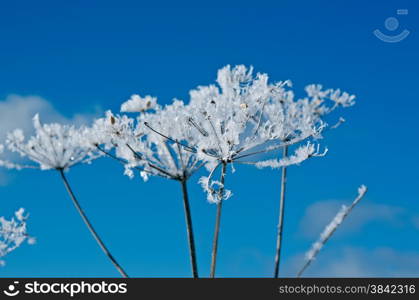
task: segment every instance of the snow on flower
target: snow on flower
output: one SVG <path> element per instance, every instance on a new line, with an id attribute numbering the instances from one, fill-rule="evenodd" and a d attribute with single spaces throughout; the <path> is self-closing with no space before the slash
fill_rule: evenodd
<path id="1" fill-rule="evenodd" d="M 199 183 L 203 189 L 206 193 L 208 202 L 211 203 L 219 203 L 220 201 L 229 199 L 232 195 L 232 191 L 225 189 L 225 188 L 224 184 L 217 180 L 211 180 L 211 176 L 207 177 L 203 176 L 199 179 Z"/>
<path id="2" fill-rule="evenodd" d="M 327 152 L 327 148 L 322 152 L 320 152 L 320 145 L 315 146 L 313 143 L 307 142 L 307 144 L 298 148 L 293 155 L 280 159 L 275 159 L 260 161 L 255 164 L 257 168 L 262 168 L 269 167 L 273 169 L 290 166 L 291 165 L 297 165 L 308 159 L 312 157 L 316 157 L 325 156 Z"/>
<path id="3" fill-rule="evenodd" d="M 102 132 L 96 136 L 103 136 L 101 142 L 98 138 L 98 144 L 102 144 L 109 149 L 115 148 L 115 156 L 125 163 L 125 174 L 131 177 L 134 175 L 134 170 L 138 170 L 145 181 L 151 175 L 155 175 L 178 180 L 187 179 L 202 166 L 194 150 L 180 143 L 194 142 L 194 135 L 188 125 L 188 121 L 187 108 L 182 101 L 175 99 L 172 104 L 161 107 L 156 104 L 154 113 L 142 113 L 136 119 L 127 117 L 126 115 L 119 116 L 108 112 L 106 118 L 97 120 L 93 126 L 94 130 Z"/>
<path id="4" fill-rule="evenodd" d="M 4 217 L 0 217 L 0 258 L 5 256 L 17 248 L 26 240 L 27 240 L 29 244 L 33 244 L 36 240 L 33 238 L 28 236 L 27 231 L 26 220 L 28 217 L 28 215 L 24 215 L 24 209 L 20 208 L 19 210 L 15 212 L 15 217 L 10 220 L 5 219 Z M 0 264 L 3 265 L 6 263 L 2 260 L 0 260 Z"/>
<path id="5" fill-rule="evenodd" d="M 7 134 L 6 145 L 10 151 L 19 153 L 23 157 L 27 158 L 38 164 L 40 169 L 44 170 L 53 169 L 61 169 L 65 170 L 81 162 L 89 162 L 98 156 L 92 152 L 96 149 L 86 140 L 87 129 L 83 128 L 76 128 L 72 126 L 55 123 L 47 124 L 41 124 L 38 113 L 33 119 L 33 123 L 35 130 L 35 134 L 26 141 L 22 130 L 17 129 Z M 17 169 L 36 166 L 28 166 L 1 161 L 0 165 L 11 168 L 17 168 Z"/>
<path id="6" fill-rule="evenodd" d="M 3 167 L 9 169 L 15 169 L 19 170 L 25 167 L 25 166 L 20 165 L 9 161 L 7 160 L 0 160 L 0 167 Z M 0 155 L 3 154 L 4 150 L 4 145 L 0 144 Z"/>
<path id="7" fill-rule="evenodd" d="M 217 81 L 218 85 L 201 86 L 194 90 L 190 91 L 190 114 L 189 123 L 194 129 L 196 134 L 200 135 L 196 145 L 200 158 L 209 162 L 208 169 L 213 168 L 218 161 L 232 161 L 239 153 L 265 143 L 266 139 L 256 131 L 258 127 L 262 127 L 260 115 L 265 103 L 281 88 L 281 84 L 273 85 L 268 83 L 268 78 L 266 74 L 259 74 L 253 75 L 253 69 L 241 65 L 233 68 L 229 66 L 223 68 L 218 71 Z"/>
<path id="8" fill-rule="evenodd" d="M 157 104 L 157 98 L 147 95 L 144 97 L 139 96 L 141 95 L 133 94 L 130 99 L 123 103 L 120 108 L 121 112 L 143 112 L 155 108 Z"/>
<path id="9" fill-rule="evenodd" d="M 339 106 L 349 106 L 354 104 L 354 96 L 330 89 L 323 90 L 321 85 L 310 85 L 306 87 L 308 97 L 296 100 L 289 80 L 270 83 L 268 75 L 259 73 L 253 75 L 253 69 L 240 65 L 235 67 L 227 66 L 218 71 L 217 85 L 201 86 L 190 92 L 189 112 L 190 110 L 189 124 L 198 136 L 194 146 L 200 159 L 207 162 L 206 168 L 210 171 L 219 166 L 220 162 L 231 163 L 254 154 L 264 153 L 302 142 L 311 138 L 321 138 L 321 133 L 327 125 L 322 119 L 325 114 L 329 113 Z M 322 156 L 326 153 L 315 152 L 312 144 L 298 148 L 294 156 L 280 161 L 274 160 L 257 163 L 257 167 L 277 167 L 300 163 L 309 157 Z"/>

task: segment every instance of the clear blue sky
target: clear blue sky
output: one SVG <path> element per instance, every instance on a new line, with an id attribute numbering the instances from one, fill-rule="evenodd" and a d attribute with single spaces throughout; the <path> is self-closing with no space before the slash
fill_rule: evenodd
<path id="1" fill-rule="evenodd" d="M 3 1 L 0 5 L 0 102 L 10 94 L 39 96 L 51 103 L 56 111 L 70 119 L 75 114 L 110 109 L 117 111 L 121 102 L 134 93 L 151 94 L 158 97 L 161 103 L 169 103 L 173 97 L 188 100 L 188 91 L 198 85 L 213 83 L 217 69 L 227 64 L 253 65 L 257 71 L 268 72 L 273 80 L 291 79 L 299 93 L 307 83 L 321 83 L 328 87 L 341 88 L 357 95 L 357 106 L 337 113 L 333 117 L 345 116 L 347 123 L 326 135 L 322 143 L 330 149 L 327 156 L 290 169 L 284 248 L 284 275 L 292 276 L 302 263 L 301 257 L 339 207 L 350 202 L 360 184 L 369 185 L 368 195 L 331 240 L 307 274 L 314 276 L 357 275 L 402 276 L 419 276 L 419 186 L 418 181 L 419 55 L 419 6 L 417 1 L 238 1 L 176 2 L 104 1 Z M 121 166 L 105 158 L 93 164 L 74 168 L 68 174 L 81 203 L 111 250 L 132 277 L 168 277 L 189 276 L 190 272 L 179 183 L 155 178 L 144 184 L 139 178 L 131 180 L 124 176 Z M 37 237 L 37 245 L 24 245 L 5 258 L 7 265 L 0 269 L 0 276 L 86 276 L 119 276 L 100 251 L 76 212 L 55 172 L 22 171 L 9 173 L 7 182 L 0 186 L 1 215 L 10 216 L 16 208 L 25 207 L 31 214 L 28 226 L 32 235 Z M 268 276 L 272 275 L 279 190 L 279 171 L 255 170 L 249 167 L 239 167 L 226 180 L 235 195 L 225 203 L 220 241 L 218 276 Z M 205 196 L 197 184 L 199 174 L 189 182 L 201 275 L 208 276 L 215 207 L 206 202 Z M 387 34 L 396 34 L 407 28 L 412 33 L 400 43 L 384 43 L 372 34 L 376 28 Z M 384 19 L 396 16 L 401 26 L 391 33 L 384 27 Z M 409 15 L 396 15 L 396 9 L 409 9 Z"/>

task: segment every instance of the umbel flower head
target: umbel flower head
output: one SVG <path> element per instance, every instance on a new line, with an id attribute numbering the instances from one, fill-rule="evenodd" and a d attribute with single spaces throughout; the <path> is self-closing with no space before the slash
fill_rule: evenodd
<path id="1" fill-rule="evenodd" d="M 0 258 L 4 257 L 5 256 L 17 248 L 27 239 L 29 244 L 33 244 L 36 240 L 33 238 L 28 236 L 27 231 L 26 220 L 28 217 L 28 215 L 24 215 L 24 210 L 25 209 L 21 208 L 15 212 L 15 217 L 10 220 L 5 219 L 4 217 L 0 217 Z M 0 259 L 0 264 L 0 265 L 4 265 L 6 263 Z"/>
<path id="2" fill-rule="evenodd" d="M 63 125 L 54 123 L 50 124 L 41 124 L 38 114 L 34 116 L 33 121 L 35 130 L 35 134 L 26 141 L 22 131 L 18 129 L 8 134 L 6 142 L 8 147 L 12 152 L 16 152 L 32 161 L 36 163 L 36 165 L 27 166 L 17 165 L 17 168 L 31 167 L 46 170 L 54 169 L 59 173 L 66 189 L 76 209 L 89 230 L 102 250 L 112 263 L 123 276 L 127 278 L 127 274 L 118 263 L 112 255 L 96 231 L 84 212 L 71 187 L 65 175 L 65 171 L 74 166 L 80 163 L 89 162 L 102 154 L 96 153 L 97 148 L 89 139 L 97 137 L 88 129 L 83 127 L 79 128 L 68 125 Z M 1 164 L 7 167 L 15 167 L 14 164 L 2 161 Z"/>
<path id="3" fill-rule="evenodd" d="M 319 147 L 315 148 L 311 141 L 322 138 L 322 132 L 329 125 L 324 121 L 324 117 L 339 107 L 349 107 L 355 104 L 354 100 L 355 96 L 339 90 L 328 89 L 324 91 L 321 85 L 308 85 L 305 89 L 308 96 L 294 101 L 294 93 L 290 90 L 286 92 L 282 93 L 280 97 L 272 98 L 270 102 L 265 106 L 263 118 L 267 120 L 261 128 L 261 134 L 269 137 L 269 139 L 277 142 L 272 146 L 268 147 L 267 150 L 276 149 L 275 144 L 291 146 L 306 140 L 306 144 L 299 147 L 290 158 L 274 159 L 259 162 L 255 165 L 260 168 L 267 167 L 276 168 L 285 167 L 294 164 L 298 164 L 311 157 L 316 156 L 323 156 L 327 153 L 327 149 L 321 154 Z M 346 120 L 339 118 L 339 122 L 329 128 L 335 128 L 340 124 Z"/>
<path id="4" fill-rule="evenodd" d="M 146 141 L 153 152 L 153 157 L 156 161 L 156 164 L 174 177 L 180 179 L 187 179 L 191 176 L 203 165 L 201 160 L 198 157 L 195 149 L 186 145 L 189 143 L 196 144 L 196 134 L 188 124 L 189 111 L 189 107 L 184 105 L 183 101 L 175 99 L 172 104 L 164 106 L 163 108 L 159 107 L 154 114 L 149 113 L 138 116 L 138 126 L 145 127 L 144 133 L 146 136 Z"/>
<path id="5" fill-rule="evenodd" d="M 292 157 L 283 161 L 271 160 L 255 164 L 259 167 L 270 167 L 274 168 L 300 163 L 309 157 L 322 156 L 327 152 L 320 152 L 319 146 L 315 147 L 310 140 L 321 138 L 321 133 L 327 125 L 321 118 L 340 106 L 347 107 L 354 104 L 354 96 L 347 93 L 331 89 L 323 90 L 321 85 L 310 85 L 306 87 L 307 97 L 296 100 L 289 80 L 270 83 L 268 75 L 259 73 L 253 75 L 253 68 L 246 68 L 243 64 L 235 67 L 227 66 L 218 71 L 217 85 L 201 86 L 190 92 L 191 99 L 188 108 L 189 117 L 188 121 L 190 126 L 195 129 L 194 147 L 200 159 L 207 162 L 206 166 L 210 172 L 210 176 L 201 179 L 201 183 L 208 194 L 217 194 L 211 186 L 217 186 L 227 192 L 219 181 L 210 182 L 215 169 L 222 163 L 244 163 L 243 158 L 253 156 L 296 144 L 308 140 L 306 144 L 299 147 Z M 209 197 L 211 202 L 214 197 Z"/>
<path id="6" fill-rule="evenodd" d="M 265 103 L 277 93 L 281 91 L 284 82 L 273 84 L 268 84 L 268 75 L 259 73 L 253 76 L 253 70 L 241 65 L 233 68 L 226 66 L 218 71 L 217 85 L 201 86 L 190 92 L 190 110 L 189 123 L 199 137 L 196 145 L 199 157 L 208 162 L 208 169 L 212 169 L 220 161 L 229 162 L 234 160 L 241 153 L 264 143 L 268 140 L 256 130 L 264 120 L 260 118 Z"/>
<path id="7" fill-rule="evenodd" d="M 348 107 L 354 105 L 355 96 L 339 90 L 329 89 L 323 90 L 322 85 L 312 85 L 306 86 L 305 90 L 308 96 L 296 100 L 293 91 L 288 89 L 282 92 L 275 97 L 272 97 L 270 102 L 266 104 L 264 110 L 265 118 L 269 120 L 269 132 L 272 139 L 279 139 L 284 141 L 288 141 L 298 137 L 300 140 L 306 137 L 319 137 L 323 128 L 327 125 L 322 118 L 333 111 L 338 107 Z M 290 81 L 286 88 L 291 87 Z"/>
<path id="8" fill-rule="evenodd" d="M 86 138 L 88 130 L 84 128 L 78 128 L 68 125 L 62 125 L 57 123 L 45 124 L 41 124 L 38 113 L 33 119 L 35 134 L 26 140 L 22 129 L 16 129 L 7 135 L 6 143 L 7 147 L 10 151 L 19 153 L 23 157 L 27 158 L 38 165 L 21 165 L 1 160 L 0 165 L 10 168 L 39 168 L 43 170 L 53 169 L 62 170 L 66 170 L 71 167 L 82 162 L 88 162 L 97 157 L 94 146 L 89 143 Z"/>
<path id="9" fill-rule="evenodd" d="M 159 176 L 171 179 L 182 180 L 186 180 L 198 169 L 202 166 L 194 150 L 185 146 L 181 146 L 180 143 L 185 143 L 193 140 L 194 136 L 187 122 L 187 108 L 181 100 L 174 100 L 173 104 L 163 107 L 156 105 L 153 107 L 155 111 L 152 113 L 142 113 L 136 118 L 131 118 L 125 115 L 115 115 L 108 111 L 105 118 L 97 119 L 92 128 L 92 132 L 96 132 L 96 139 L 95 143 L 107 150 L 115 148 L 115 156 L 125 164 L 125 174 L 131 177 L 134 175 L 134 170 L 138 170 L 145 181 L 150 175 Z"/>
<path id="10" fill-rule="evenodd" d="M 269 84 L 268 75 L 259 73 L 253 76 L 253 69 L 241 65 L 233 68 L 229 66 L 223 68 L 218 72 L 217 81 L 218 85 L 201 86 L 190 92 L 191 100 L 188 106 L 190 114 L 188 121 L 190 125 L 200 137 L 195 139 L 197 142 L 196 146 L 199 157 L 208 162 L 208 168 L 212 169 L 218 162 L 232 162 L 244 157 L 250 156 L 252 149 L 260 149 L 271 150 L 300 142 L 310 137 L 319 137 L 325 125 L 320 117 L 333 109 L 324 105 L 324 99 L 328 97 L 342 105 L 349 105 L 354 98 L 345 93 L 341 95 L 339 91 L 329 90 L 321 91 L 321 86 L 309 86 L 307 90 L 309 94 L 309 98 L 295 100 L 293 92 L 288 89 L 291 85 L 291 81 L 282 81 Z"/>

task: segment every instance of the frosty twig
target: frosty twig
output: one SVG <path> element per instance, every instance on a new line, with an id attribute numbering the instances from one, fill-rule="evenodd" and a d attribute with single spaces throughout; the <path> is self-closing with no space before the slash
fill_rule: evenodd
<path id="1" fill-rule="evenodd" d="M 300 277 L 303 273 L 310 265 L 322 248 L 327 242 L 336 230 L 342 223 L 358 202 L 363 198 L 367 191 L 367 187 L 365 185 L 361 185 L 358 189 L 358 195 L 349 207 L 343 205 L 339 212 L 336 215 L 333 220 L 329 223 L 321 234 L 319 239 L 313 244 L 311 248 L 306 254 L 306 261 L 304 265 L 298 273 L 296 277 Z"/>

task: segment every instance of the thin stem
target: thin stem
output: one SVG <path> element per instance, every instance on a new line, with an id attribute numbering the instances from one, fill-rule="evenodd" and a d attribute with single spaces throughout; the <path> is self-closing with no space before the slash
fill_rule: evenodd
<path id="1" fill-rule="evenodd" d="M 220 225 L 221 217 L 222 205 L 223 199 L 222 199 L 224 191 L 224 187 L 226 170 L 226 166 L 227 166 L 226 162 L 222 162 L 221 185 L 221 187 L 219 193 L 219 201 L 217 202 L 217 206 L 216 217 L 213 244 L 211 262 L 210 278 L 214 278 L 215 276 L 216 264 L 217 256 L 218 244 Z"/>
<path id="2" fill-rule="evenodd" d="M 144 125 L 152 131 L 157 134 L 171 141 L 180 145 L 186 149 L 187 150 L 191 152 L 195 153 L 198 151 L 195 148 L 188 146 L 178 141 L 173 139 L 168 136 L 163 134 L 151 127 L 148 123 L 149 122 L 144 122 Z"/>
<path id="3" fill-rule="evenodd" d="M 287 175 L 287 168 L 284 166 L 281 173 L 281 185 L 280 198 L 279 213 L 278 226 L 277 239 L 276 248 L 275 261 L 274 274 L 274 278 L 278 278 L 279 273 L 280 261 L 281 251 L 283 232 L 283 226 L 285 206 L 285 198 Z M 288 148 L 286 145 L 283 149 L 283 158 L 285 159 L 288 154 Z"/>
<path id="4" fill-rule="evenodd" d="M 84 212 L 76 198 L 62 169 L 58 170 L 60 174 L 64 184 L 71 198 L 73 203 L 81 217 L 96 241 L 99 245 L 102 250 L 105 254 L 111 261 L 112 263 L 119 272 L 124 278 L 128 278 L 128 275 L 118 263 L 109 251 L 95 230 L 87 217 Z"/>
<path id="5" fill-rule="evenodd" d="M 96 148 L 101 152 L 107 156 L 120 162 L 123 164 L 125 164 L 128 162 L 124 160 L 103 149 L 98 145 L 96 145 Z"/>
<path id="6" fill-rule="evenodd" d="M 204 137 L 208 137 L 208 132 L 197 124 L 192 117 L 189 117 L 188 120 L 188 122 L 198 130 Z"/>
<path id="7" fill-rule="evenodd" d="M 160 172 L 165 175 L 169 178 L 172 179 L 177 178 L 177 176 L 173 175 L 159 167 L 153 164 L 142 158 L 142 156 L 136 151 L 127 143 L 126 144 L 126 145 L 133 154 L 136 159 L 140 161 L 146 161 L 147 165 L 152 168 Z"/>
<path id="8" fill-rule="evenodd" d="M 233 158 L 235 160 L 242 158 L 265 153 L 277 150 L 300 142 L 308 138 L 313 135 L 306 135 L 297 139 L 285 142 L 281 144 L 267 147 L 265 149 L 248 153 L 238 156 L 239 152 L 238 154 L 237 152 Z M 247 148 L 242 148 L 240 152 L 248 151 L 249 150 L 255 147 L 256 146 L 252 146 L 252 147 L 245 149 Z"/>
<path id="9" fill-rule="evenodd" d="M 198 278 L 198 269 L 196 255 L 196 251 L 195 246 L 193 229 L 191 212 L 190 207 L 188 194 L 187 187 L 186 179 L 185 179 L 180 180 L 180 181 L 182 189 L 185 218 L 186 223 L 188 240 L 190 257 L 191 266 L 192 270 L 193 278 Z"/>
<path id="10" fill-rule="evenodd" d="M 109 152 L 108 152 L 97 145 L 96 147 L 99 151 L 103 153 L 107 156 L 125 165 L 125 164 L 129 163 L 125 160 L 120 158 Z M 137 171 L 142 172 L 151 173 L 150 171 L 142 169 L 138 167 L 134 167 Z M 168 178 L 159 174 L 158 175 L 164 178 Z"/>
<path id="11" fill-rule="evenodd" d="M 318 254 L 323 247 L 328 241 L 337 229 L 357 204 L 365 195 L 367 191 L 367 187 L 365 185 L 361 185 L 358 189 L 358 195 L 349 207 L 343 206 L 334 218 L 326 227 L 321 234 L 319 239 L 314 243 L 309 251 L 306 255 L 307 260 L 301 270 L 297 273 L 297 277 L 301 277 L 304 272 L 310 265 L 315 259 Z"/>
<path id="12" fill-rule="evenodd" d="M 221 146 L 221 142 L 214 125 L 212 122 L 210 117 L 207 118 L 207 119 L 209 122 L 211 126 L 213 132 L 216 138 L 218 147 L 220 152 L 220 156 L 224 155 L 223 154 L 223 151 Z"/>

